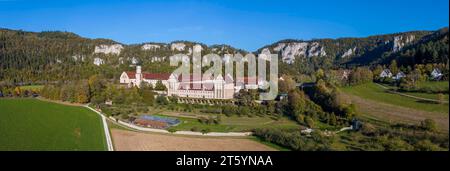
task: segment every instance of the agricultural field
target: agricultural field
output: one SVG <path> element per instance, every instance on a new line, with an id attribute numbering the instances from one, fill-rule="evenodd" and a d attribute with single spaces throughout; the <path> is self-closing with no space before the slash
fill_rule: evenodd
<path id="1" fill-rule="evenodd" d="M 283 117 L 277 120 L 268 116 L 258 117 L 243 117 L 235 116 L 227 117 L 221 114 L 220 123 L 216 124 L 212 123 L 211 124 L 201 123 L 199 119 L 190 117 L 170 116 L 163 114 L 156 114 L 156 116 L 175 118 L 179 119 L 181 122 L 179 125 L 171 127 L 171 129 L 178 130 L 183 130 L 196 131 L 200 132 L 202 130 L 207 130 L 211 132 L 238 132 L 251 131 L 252 129 L 259 128 L 275 127 L 276 128 L 297 128 L 300 126 L 296 122 Z M 204 117 L 206 118 L 209 116 L 204 113 Z"/>
<path id="2" fill-rule="evenodd" d="M 366 84 L 357 86 L 347 87 L 341 89 L 343 92 L 363 98 L 375 101 L 394 105 L 424 111 L 431 112 L 440 113 L 448 115 L 449 108 L 449 104 L 438 104 L 430 102 L 423 101 L 408 97 L 403 96 L 396 94 L 391 93 L 382 87 L 373 83 Z"/>
<path id="3" fill-rule="evenodd" d="M 19 99 L 0 99 L 0 151 L 5 150 L 39 150 L 50 151 L 59 150 L 66 151 L 89 150 L 98 151 L 107 149 L 106 142 L 101 120 L 99 116 L 93 112 L 85 108 L 77 106 L 70 106 L 43 101 L 35 99 L 27 99 L 21 98 Z"/>
<path id="4" fill-rule="evenodd" d="M 357 109 L 364 118 L 372 121 L 373 122 L 378 122 L 388 124 L 395 123 L 418 124 L 425 119 L 431 119 L 436 122 L 440 130 L 448 132 L 449 128 L 449 116 L 448 112 L 449 108 L 448 103 L 440 104 L 432 102 L 426 102 L 412 98 L 389 92 L 384 88 L 371 82 L 370 84 L 341 88 L 342 92 L 341 98 L 347 103 L 352 103 L 357 105 Z"/>
<path id="5" fill-rule="evenodd" d="M 147 133 L 123 130 L 124 129 L 112 129 L 111 131 L 114 143 L 115 149 L 119 151 L 274 151 L 279 149 L 264 144 L 248 138 L 222 137 L 195 137 L 191 136 L 169 135 L 154 133 Z"/>

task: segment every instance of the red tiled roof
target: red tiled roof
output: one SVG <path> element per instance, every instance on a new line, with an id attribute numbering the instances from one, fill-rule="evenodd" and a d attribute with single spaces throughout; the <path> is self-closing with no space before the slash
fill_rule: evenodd
<path id="1" fill-rule="evenodd" d="M 127 75 L 129 79 L 135 79 L 135 72 L 128 71 L 130 72 L 126 72 Z"/>
<path id="2" fill-rule="evenodd" d="M 143 75 L 145 79 L 156 80 L 168 80 L 171 74 L 163 73 L 143 73 Z"/>
<path id="3" fill-rule="evenodd" d="M 143 75 L 144 79 L 155 80 L 168 80 L 171 74 L 165 73 L 143 73 Z M 137 78 L 135 76 L 136 72 L 134 72 L 130 71 L 125 73 L 128 75 L 129 79 L 133 79 Z"/>
<path id="4" fill-rule="evenodd" d="M 256 78 L 258 77 L 245 77 L 241 78 L 238 78 L 236 79 L 238 83 L 239 82 L 241 81 L 244 80 L 244 83 L 247 84 L 257 84 L 258 79 Z"/>

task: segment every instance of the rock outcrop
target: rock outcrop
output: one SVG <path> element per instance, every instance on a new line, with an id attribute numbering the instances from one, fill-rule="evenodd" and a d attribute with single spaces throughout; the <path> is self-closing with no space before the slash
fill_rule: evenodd
<path id="1" fill-rule="evenodd" d="M 123 48 L 123 46 L 119 44 L 114 44 L 112 45 L 103 45 L 95 46 L 94 54 L 95 53 L 112 54 L 119 55 L 121 51 Z"/>
<path id="2" fill-rule="evenodd" d="M 341 57 L 342 58 L 344 58 L 352 56 L 356 51 L 356 47 L 352 48 L 351 48 L 346 51 Z"/>
<path id="3" fill-rule="evenodd" d="M 161 48 L 161 46 L 157 44 L 146 44 L 142 45 L 141 49 L 144 50 L 157 50 Z"/>
<path id="4" fill-rule="evenodd" d="M 410 36 L 406 36 L 406 40 L 403 41 L 404 37 L 402 36 L 398 36 L 394 37 L 393 52 L 397 52 L 401 50 L 404 46 L 413 42 L 415 38 L 414 35 L 408 35 Z"/>
<path id="5" fill-rule="evenodd" d="M 173 51 L 177 50 L 178 51 L 184 51 L 186 46 L 184 43 L 172 43 L 171 46 L 171 50 Z"/>
<path id="6" fill-rule="evenodd" d="M 100 58 L 96 57 L 95 59 L 94 57 L 94 61 L 93 64 L 99 66 L 103 64 L 104 64 L 104 60 Z"/>

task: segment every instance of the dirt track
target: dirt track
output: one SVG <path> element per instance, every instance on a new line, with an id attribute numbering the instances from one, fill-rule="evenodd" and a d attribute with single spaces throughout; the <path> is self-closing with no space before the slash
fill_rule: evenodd
<path id="1" fill-rule="evenodd" d="M 216 137 L 212 138 L 179 136 L 173 135 L 166 135 L 154 133 L 145 133 L 115 129 L 111 129 L 115 150 L 120 151 L 274 151 L 274 149 L 267 146 L 251 140 L 243 138 Z"/>

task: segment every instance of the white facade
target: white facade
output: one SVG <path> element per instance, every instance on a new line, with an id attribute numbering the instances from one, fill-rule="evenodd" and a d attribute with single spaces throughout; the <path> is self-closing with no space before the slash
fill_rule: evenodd
<path id="1" fill-rule="evenodd" d="M 123 72 L 120 77 L 120 83 L 123 84 L 127 84 L 129 88 L 135 86 L 140 87 L 141 83 L 145 82 L 152 85 L 152 87 L 155 87 L 158 81 L 161 81 L 163 85 L 168 86 L 168 82 L 167 81 L 169 77 L 169 74 L 158 74 L 142 73 L 141 67 L 137 65 L 136 70 L 136 72 Z"/>
<path id="2" fill-rule="evenodd" d="M 229 79 L 225 79 L 220 75 L 215 78 L 208 80 L 204 80 L 192 78 L 187 79 L 187 81 L 183 80 L 177 76 L 171 75 L 168 81 L 169 84 L 168 89 L 168 95 L 170 96 L 174 95 L 180 97 L 200 98 L 215 99 L 232 99 L 234 96 L 234 85 L 233 81 Z M 228 78 L 232 78 L 229 75 Z"/>
<path id="3" fill-rule="evenodd" d="M 394 78 L 396 80 L 400 80 L 402 78 L 406 77 L 406 76 L 403 72 L 399 71 L 401 72 L 398 72 Z"/>
<path id="4" fill-rule="evenodd" d="M 383 70 L 380 74 L 379 77 L 384 78 L 392 78 L 393 75 L 389 69 L 387 69 Z"/>
<path id="5" fill-rule="evenodd" d="M 441 71 L 438 69 L 436 68 L 432 71 L 431 76 L 432 78 L 438 80 L 439 78 L 440 80 L 443 75 Z"/>
<path id="6" fill-rule="evenodd" d="M 166 74 L 144 73 L 143 74 L 141 66 L 136 66 L 136 72 L 123 72 L 120 77 L 120 83 L 125 84 L 129 87 L 137 86 L 138 88 L 143 82 L 150 83 L 154 88 L 159 80 L 162 84 L 166 86 L 168 92 L 163 92 L 169 96 L 173 96 L 195 98 L 218 99 L 232 99 L 235 93 L 239 92 L 242 89 L 257 89 L 262 87 L 267 86 L 267 82 L 263 81 L 259 81 L 255 78 L 250 78 L 246 77 L 239 80 L 240 84 L 234 85 L 234 79 L 229 75 L 225 76 L 225 78 L 220 75 L 214 78 L 212 77 L 209 79 L 194 78 L 193 76 L 189 76 L 189 79 L 182 79 L 180 75 Z"/>

